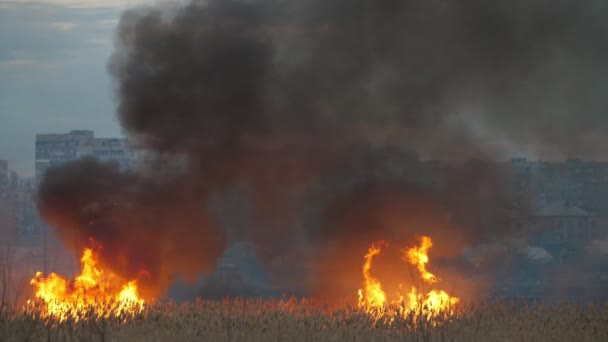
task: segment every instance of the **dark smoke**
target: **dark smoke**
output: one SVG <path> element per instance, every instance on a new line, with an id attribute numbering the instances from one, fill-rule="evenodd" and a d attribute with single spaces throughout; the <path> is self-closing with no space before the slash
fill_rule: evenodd
<path id="1" fill-rule="evenodd" d="M 126 279 L 138 278 L 146 295 L 155 295 L 169 287 L 178 275 L 192 277 L 199 272 L 211 270 L 217 258 L 222 254 L 226 243 L 223 233 L 206 214 L 204 203 L 204 192 L 196 188 L 182 174 L 180 179 L 164 179 L 161 183 L 138 174 L 118 170 L 116 165 L 99 162 L 92 158 L 84 158 L 49 170 L 39 188 L 39 211 L 46 221 L 57 227 L 57 233 L 67 245 L 77 252 L 83 247 L 96 247 L 88 241 L 91 237 L 101 245 L 101 262 Z"/>
<path id="2" fill-rule="evenodd" d="M 143 150 L 164 160 L 137 172 L 123 172 L 91 160 L 78 161 L 50 171 L 40 185 L 40 211 L 68 242 L 72 235 L 97 238 L 106 248 L 105 261 L 123 275 L 146 270 L 157 289 L 165 289 L 178 274 L 193 275 L 206 269 L 222 251 L 224 233 L 230 241 L 255 241 L 268 265 L 280 255 L 290 265 L 342 257 L 347 253 L 360 256 L 372 238 L 411 240 L 415 234 L 432 233 L 440 237 L 436 244 L 451 244 L 438 253 L 453 257 L 463 244 L 506 234 L 512 217 L 526 211 L 526 200 L 514 207 L 505 174 L 498 160 L 514 153 L 556 158 L 575 154 L 601 158 L 606 121 L 601 119 L 608 107 L 603 95 L 607 78 L 606 5 L 601 1 L 563 1 L 521 0 L 492 2 L 481 0 L 360 0 L 250 1 L 194 1 L 179 7 L 130 10 L 122 16 L 109 69 L 116 80 L 119 105 L 118 118 L 130 139 Z M 247 216 L 246 224 L 216 226 L 211 218 L 219 216 L 228 192 L 247 199 L 248 207 L 225 212 L 224 216 Z M 417 151 L 422 157 L 458 161 L 439 170 L 415 157 L 392 161 L 389 157 L 407 154 L 406 150 Z M 314 280 L 311 288 L 325 287 L 322 275 Z M 286 273 L 277 265 L 276 275 Z M 461 162 L 474 157 L 477 162 Z"/>

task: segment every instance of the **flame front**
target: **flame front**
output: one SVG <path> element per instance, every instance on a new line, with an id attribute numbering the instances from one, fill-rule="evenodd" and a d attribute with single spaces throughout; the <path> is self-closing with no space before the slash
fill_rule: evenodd
<path id="1" fill-rule="evenodd" d="M 109 272 L 105 272 L 98 266 L 97 256 L 91 248 L 85 248 L 81 260 L 81 273 L 73 280 L 68 280 L 56 274 L 52 273 L 45 277 L 41 272 L 37 272 L 35 276 L 29 283 L 35 288 L 35 295 L 43 304 L 43 316 L 56 318 L 63 321 L 71 317 L 78 320 L 84 315 L 92 311 L 95 317 L 108 317 L 112 315 L 122 316 L 140 312 L 144 305 L 144 300 L 139 297 L 137 283 L 133 280 L 125 283 Z"/>
<path id="2" fill-rule="evenodd" d="M 416 313 L 421 315 L 427 319 L 447 312 L 452 312 L 453 307 L 459 302 L 459 298 L 451 296 L 443 290 L 425 290 L 425 284 L 432 285 L 438 282 L 437 277 L 426 269 L 429 262 L 428 251 L 432 246 L 432 238 L 423 235 L 419 246 L 402 249 L 403 260 L 416 267 L 422 282 L 418 282 L 419 286 L 412 286 L 406 297 L 401 293 L 396 293 L 393 300 L 388 301 L 387 294 L 383 291 L 381 282 L 370 274 L 373 257 L 379 255 L 381 250 L 376 244 L 372 244 L 365 256 L 363 268 L 364 288 L 358 290 L 358 305 L 369 314 L 377 318 L 390 312 L 389 304 L 402 314 Z M 398 288 L 402 289 L 404 285 L 400 284 Z M 380 243 L 385 246 L 385 242 Z"/>

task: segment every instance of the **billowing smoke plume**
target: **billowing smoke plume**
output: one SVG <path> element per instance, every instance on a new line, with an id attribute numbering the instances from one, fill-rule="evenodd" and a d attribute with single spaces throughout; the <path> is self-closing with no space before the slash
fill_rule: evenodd
<path id="1" fill-rule="evenodd" d="M 138 278 L 146 295 L 156 294 L 171 285 L 176 275 L 193 276 L 202 271 L 209 271 L 223 251 L 226 242 L 223 233 L 205 211 L 204 193 L 191 182 L 180 179 L 164 179 L 160 182 L 135 173 L 119 171 L 115 165 L 101 163 L 92 158 L 86 158 L 49 170 L 39 188 L 39 211 L 45 219 L 56 227 L 58 234 L 67 245 L 79 252 L 83 246 L 94 247 L 101 245 L 100 255 L 103 263 L 127 279 Z M 95 239 L 95 244 L 91 245 L 90 238 Z"/>
<path id="2" fill-rule="evenodd" d="M 525 205 L 514 209 L 501 166 L 494 161 L 519 152 L 534 156 L 559 157 L 582 152 L 600 157 L 605 120 L 599 120 L 608 107 L 603 95 L 608 69 L 605 62 L 608 52 L 603 41 L 606 35 L 606 8 L 602 1 L 571 1 L 516 0 L 498 3 L 481 0 L 193 1 L 182 6 L 133 10 L 122 15 L 110 70 L 117 83 L 118 118 L 130 140 L 154 159 L 138 171 L 126 172 L 86 159 L 51 170 L 40 185 L 40 211 L 66 241 L 81 244 L 90 236 L 104 244 L 104 262 L 126 276 L 146 271 L 152 288 L 163 291 L 177 275 L 194 275 L 209 268 L 228 240 L 249 240 L 260 246 L 260 254 L 269 261 L 280 255 L 294 262 L 325 263 L 311 288 L 323 287 L 323 274 L 335 273 L 327 259 L 359 260 L 362 248 L 374 238 L 409 240 L 416 234 L 431 232 L 440 237 L 436 245 L 450 246 L 443 253 L 448 257 L 456 254 L 464 242 L 505 232 L 509 225 L 508 210 L 525 210 Z M 413 157 L 390 163 L 389 156 L 415 151 L 424 157 L 457 160 L 476 158 L 479 160 L 438 169 Z M 248 210 L 220 214 L 228 193 L 247 198 Z M 221 216 L 247 216 L 246 224 L 226 224 Z M 358 255 L 357 259 L 346 257 L 347 250 Z"/>

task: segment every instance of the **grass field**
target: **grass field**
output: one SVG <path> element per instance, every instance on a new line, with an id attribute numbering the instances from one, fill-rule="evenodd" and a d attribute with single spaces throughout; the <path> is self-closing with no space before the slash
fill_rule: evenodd
<path id="1" fill-rule="evenodd" d="M 79 312 L 81 319 L 62 322 L 42 317 L 34 310 L 27 313 L 4 305 L 0 314 L 0 341 L 608 341 L 608 307 L 567 305 L 552 306 L 522 305 L 506 302 L 485 305 L 480 304 L 466 308 L 462 307 L 449 316 L 429 320 L 421 319 L 414 314 L 385 316 L 379 319 L 374 319 L 357 308 L 327 309 L 303 300 L 250 300 L 233 299 L 221 301 L 200 300 L 187 304 L 161 303 L 147 305 L 143 312 L 128 319 L 114 317 L 91 319 L 91 312 Z"/>

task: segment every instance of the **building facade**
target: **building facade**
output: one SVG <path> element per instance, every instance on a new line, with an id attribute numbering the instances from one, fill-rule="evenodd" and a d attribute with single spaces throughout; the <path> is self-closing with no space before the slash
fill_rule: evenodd
<path id="1" fill-rule="evenodd" d="M 594 215 L 568 203 L 558 203 L 560 204 L 546 205 L 538 209 L 535 213 L 531 215 L 528 234 L 536 245 L 542 246 L 554 256 L 558 257 L 562 262 L 584 254 L 584 247 L 590 244 L 593 240 L 602 237 L 596 224 Z"/>
<path id="2" fill-rule="evenodd" d="M 5 160 L 0 160 L 0 197 L 6 195 L 8 191 L 9 187 L 10 180 L 9 175 L 8 162 Z"/>
<path id="3" fill-rule="evenodd" d="M 93 131 L 81 130 L 73 130 L 68 133 L 62 134 L 37 134 L 35 146 L 35 174 L 38 181 L 49 167 L 86 156 L 94 156 L 100 160 L 105 161 L 111 160 L 115 162 L 122 168 L 130 168 L 135 161 L 135 156 L 126 139 L 112 138 L 96 138 Z"/>

